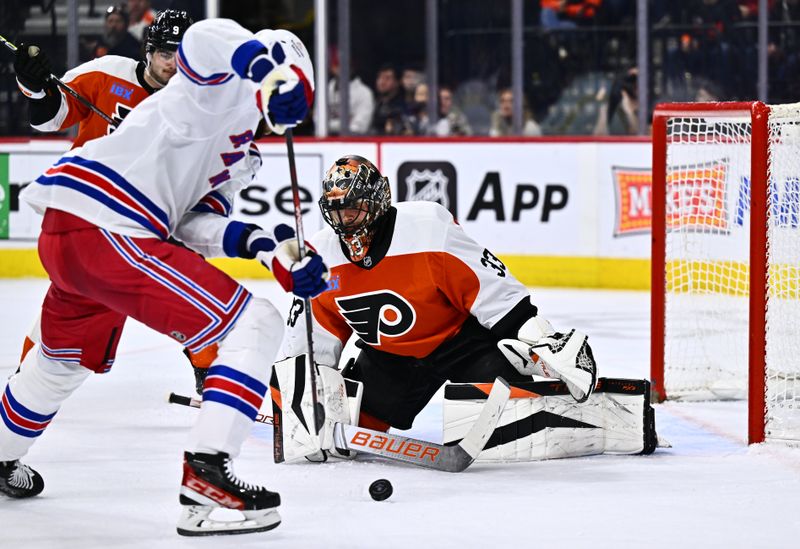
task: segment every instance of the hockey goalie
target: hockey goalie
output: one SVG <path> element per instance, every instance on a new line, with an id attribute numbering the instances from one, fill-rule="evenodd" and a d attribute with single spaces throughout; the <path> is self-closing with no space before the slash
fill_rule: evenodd
<path id="1" fill-rule="evenodd" d="M 376 431 L 406 430 L 443 384 L 452 382 L 445 392 L 445 443 L 457 444 L 477 419 L 492 382 L 500 376 L 511 384 L 511 394 L 500 420 L 479 459 L 515 461 L 609 453 L 651 453 L 656 447 L 655 423 L 646 380 L 597 380 L 595 362 L 586 335 L 576 330 L 557 331 L 539 313 L 527 289 L 515 279 L 500 259 L 467 235 L 444 207 L 431 201 L 391 204 L 389 182 L 367 158 L 347 155 L 334 163 L 325 176 L 319 207 L 328 226 L 309 240 L 331 270 L 327 290 L 312 300 L 313 359 L 318 366 L 317 395 L 326 419 L 317 432 L 306 352 L 308 347 L 303 300 L 295 299 L 289 311 L 283 361 L 274 364 L 271 382 L 275 427 L 275 459 L 279 462 L 305 457 L 312 461 L 329 457 L 352 458 L 354 445 L 336 434 L 335 424 L 353 424 Z M 360 353 L 337 370 L 344 345 L 354 333 Z"/>

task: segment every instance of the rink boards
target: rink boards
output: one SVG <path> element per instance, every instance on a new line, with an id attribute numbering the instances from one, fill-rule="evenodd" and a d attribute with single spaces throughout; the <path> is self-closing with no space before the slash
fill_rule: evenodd
<path id="1" fill-rule="evenodd" d="M 392 186 L 393 200 L 434 200 L 448 207 L 468 233 L 503 259 L 516 276 L 527 285 L 644 289 L 649 287 L 651 197 L 650 192 L 650 141 L 643 140 L 539 139 L 515 140 L 485 140 L 476 138 L 463 140 L 325 140 L 299 139 L 296 148 L 306 235 L 314 234 L 324 224 L 316 206 L 321 178 L 335 159 L 345 154 L 359 154 L 375 161 Z M 18 200 L 19 191 L 52 164 L 70 145 L 65 140 L 0 141 L 0 188 L 5 209 L 0 210 L 0 240 L 0 277 L 45 276 L 34 251 L 40 217 Z M 293 224 L 291 191 L 284 142 L 272 139 L 258 143 L 265 163 L 255 181 L 236 198 L 234 217 L 269 227 L 281 222 Z M 256 263 L 234 259 L 214 259 L 215 263 L 235 277 L 262 278 L 270 275 Z"/>

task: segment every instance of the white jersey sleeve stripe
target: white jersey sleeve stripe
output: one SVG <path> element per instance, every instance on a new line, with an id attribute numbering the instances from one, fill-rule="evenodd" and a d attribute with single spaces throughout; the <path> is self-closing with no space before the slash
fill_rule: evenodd
<path id="1" fill-rule="evenodd" d="M 212 191 L 202 198 L 198 204 L 192 208 L 191 212 L 202 213 L 211 213 L 227 217 L 229 216 L 232 210 L 232 204 L 223 194 L 217 191 Z"/>
<path id="2" fill-rule="evenodd" d="M 234 77 L 233 73 L 216 73 L 209 76 L 205 77 L 196 72 L 189 64 L 183 50 L 182 44 L 178 49 L 177 60 L 177 64 L 180 71 L 186 76 L 188 80 L 198 85 L 205 86 L 220 85 L 226 83 Z"/>
<path id="3" fill-rule="evenodd" d="M 135 221 L 161 238 L 166 239 L 170 232 L 167 214 L 115 171 L 97 162 L 75 156 L 62 158 L 34 182 L 38 184 L 59 186 L 69 188 L 101 203 L 118 214 Z"/>

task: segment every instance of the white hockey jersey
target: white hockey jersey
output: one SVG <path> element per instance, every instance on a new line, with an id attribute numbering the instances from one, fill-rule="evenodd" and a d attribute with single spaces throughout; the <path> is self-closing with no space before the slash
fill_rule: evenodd
<path id="1" fill-rule="evenodd" d="M 177 52 L 178 72 L 164 89 L 141 102 L 111 135 L 92 141 L 69 152 L 20 194 L 39 213 L 50 207 L 71 213 L 112 232 L 137 237 L 154 237 L 164 239 L 173 234 L 204 255 L 234 255 L 229 242 L 227 248 L 222 238 L 229 221 L 221 216 L 196 210 L 187 217 L 187 213 L 207 199 L 207 205 L 229 203 L 237 189 L 253 178 L 252 165 L 248 160 L 249 148 L 262 115 L 257 97 L 261 85 L 251 79 L 250 63 L 266 50 L 274 65 L 286 63 L 298 67 L 309 86 L 313 85 L 313 70 L 304 47 L 295 43 L 294 36 L 284 31 L 262 31 L 255 35 L 231 20 L 213 19 L 198 22 L 188 29 Z"/>
<path id="2" fill-rule="evenodd" d="M 472 314 L 486 328 L 491 329 L 516 311 L 529 317 L 537 311 L 530 303 L 529 292 L 490 251 L 471 239 L 445 208 L 434 202 L 402 202 L 395 205 L 396 213 L 393 230 L 385 250 L 370 248 L 367 256 L 357 264 L 348 260 L 339 238 L 332 229 L 326 227 L 311 238 L 310 242 L 325 261 L 330 270 L 328 289 L 312 300 L 314 350 L 316 363 L 329 366 L 336 366 L 343 347 L 353 332 L 365 343 L 378 350 L 396 355 L 423 358 L 459 332 L 466 319 Z M 289 314 L 287 334 L 284 343 L 284 354 L 292 357 L 307 351 L 302 302 L 296 299 Z"/>

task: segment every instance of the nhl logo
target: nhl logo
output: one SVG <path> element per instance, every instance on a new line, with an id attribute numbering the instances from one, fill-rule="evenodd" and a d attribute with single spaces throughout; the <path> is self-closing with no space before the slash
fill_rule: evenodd
<path id="1" fill-rule="evenodd" d="M 370 256 L 366 256 L 363 260 L 363 265 L 366 267 L 371 267 L 373 263 L 371 258 Z"/>
<path id="2" fill-rule="evenodd" d="M 404 162 L 398 169 L 398 195 L 400 200 L 413 201 L 423 200 L 437 202 L 449 210 L 457 218 L 457 203 L 456 172 L 454 166 L 449 162 Z"/>

